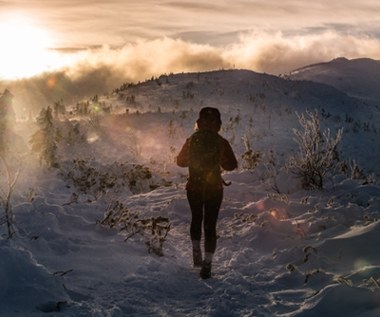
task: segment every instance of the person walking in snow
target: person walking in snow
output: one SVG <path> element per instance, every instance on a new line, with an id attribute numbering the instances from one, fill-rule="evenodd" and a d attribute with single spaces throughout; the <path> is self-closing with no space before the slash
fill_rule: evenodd
<path id="1" fill-rule="evenodd" d="M 207 107 L 201 109 L 198 120 L 196 122 L 197 130 L 186 141 L 177 157 L 177 165 L 181 167 L 188 167 L 189 173 L 188 181 L 186 185 L 187 197 L 191 211 L 192 216 L 190 228 L 190 234 L 192 242 L 193 256 L 193 261 L 194 267 L 201 267 L 200 275 L 202 279 L 211 278 L 211 269 L 213 256 L 216 249 L 216 225 L 220 208 L 223 198 L 223 186 L 224 182 L 221 176 L 221 169 L 231 171 L 237 168 L 237 161 L 232 149 L 228 141 L 218 134 L 222 124 L 219 110 L 215 108 Z M 204 231 L 204 250 L 205 254 L 203 260 L 200 242 L 202 234 L 202 222 Z"/>

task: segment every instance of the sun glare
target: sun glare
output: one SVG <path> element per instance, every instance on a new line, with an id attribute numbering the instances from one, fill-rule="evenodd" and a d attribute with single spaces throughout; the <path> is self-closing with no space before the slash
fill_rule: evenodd
<path id="1" fill-rule="evenodd" d="M 24 17 L 14 17 L 0 21 L 0 36 L 2 43 L 0 51 L 0 79 L 15 79 L 29 77 L 40 73 L 56 66 L 58 56 L 52 51 L 48 49 L 55 45 L 51 35 L 48 31 L 38 27 L 29 19 Z"/>

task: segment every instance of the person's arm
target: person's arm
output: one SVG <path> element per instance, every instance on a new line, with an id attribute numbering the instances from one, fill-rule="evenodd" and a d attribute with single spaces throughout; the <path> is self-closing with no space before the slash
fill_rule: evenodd
<path id="1" fill-rule="evenodd" d="M 226 139 L 223 139 L 222 144 L 221 162 L 221 166 L 224 170 L 229 171 L 231 171 L 235 169 L 238 165 L 237 160 L 233 151 L 229 143 Z"/>
<path id="2" fill-rule="evenodd" d="M 176 162 L 178 166 L 183 167 L 188 167 L 188 157 L 189 143 L 189 139 L 187 139 L 181 150 L 178 155 L 176 159 Z"/>

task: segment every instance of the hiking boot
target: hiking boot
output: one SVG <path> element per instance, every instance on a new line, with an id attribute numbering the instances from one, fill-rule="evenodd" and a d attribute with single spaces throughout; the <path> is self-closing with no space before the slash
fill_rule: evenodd
<path id="1" fill-rule="evenodd" d="M 209 262 L 203 261 L 202 266 L 200 273 L 200 277 L 203 279 L 206 279 L 211 278 L 211 262 Z"/>
<path id="2" fill-rule="evenodd" d="M 201 267 L 202 265 L 202 253 L 200 249 L 199 250 L 197 249 L 193 249 L 193 266 L 196 267 Z"/>

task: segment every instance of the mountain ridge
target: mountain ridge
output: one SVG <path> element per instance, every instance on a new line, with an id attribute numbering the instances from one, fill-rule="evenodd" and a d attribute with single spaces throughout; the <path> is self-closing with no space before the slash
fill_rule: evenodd
<path id="1" fill-rule="evenodd" d="M 332 86 L 342 91 L 351 96 L 364 100 L 373 104 L 379 104 L 380 100 L 380 93 L 378 89 L 380 82 L 380 61 L 368 58 L 349 59 L 342 57 L 330 61 L 307 66 L 291 71 L 288 77 L 293 80 L 307 80 L 315 82 L 324 83 Z"/>
<path id="2" fill-rule="evenodd" d="M 379 108 L 360 99 L 348 95 L 344 92 L 330 85 L 304 80 L 296 80 L 245 70 L 221 70 L 212 72 L 196 73 L 187 73 L 164 75 L 146 81 L 142 83 L 124 85 L 114 93 L 112 97 L 107 97 L 102 101 L 112 105 L 114 111 L 118 113 L 167 113 L 168 118 L 172 113 L 182 112 L 184 116 L 193 118 L 194 123 L 198 112 L 204 106 L 216 107 L 221 111 L 224 132 L 231 140 L 235 139 L 234 122 L 239 121 L 240 130 L 237 134 L 243 135 L 248 134 L 254 135 L 255 141 L 255 149 L 265 152 L 274 145 L 278 151 L 285 153 L 289 150 L 282 148 L 284 144 L 290 143 L 294 136 L 291 127 L 297 128 L 299 124 L 297 115 L 312 111 L 317 111 L 321 119 L 321 128 L 328 128 L 333 133 L 339 129 L 344 128 L 343 146 L 348 144 L 357 138 L 356 131 L 364 129 L 368 130 L 368 138 L 358 143 L 358 147 L 352 153 L 345 153 L 345 158 L 356 157 L 368 149 L 377 147 L 376 134 L 379 129 L 375 123 L 379 121 L 380 115 Z M 374 153 L 368 153 L 361 164 L 370 159 Z M 374 164 L 368 164 L 373 171 L 378 169 Z"/>

